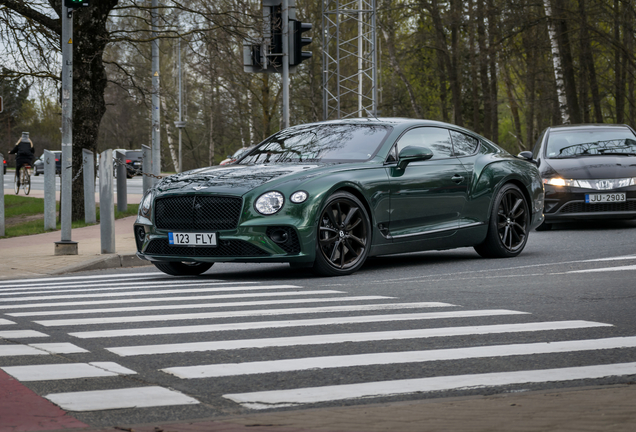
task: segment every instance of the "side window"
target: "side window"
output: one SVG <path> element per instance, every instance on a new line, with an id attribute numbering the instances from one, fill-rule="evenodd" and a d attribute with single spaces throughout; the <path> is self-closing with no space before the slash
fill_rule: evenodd
<path id="1" fill-rule="evenodd" d="M 457 131 L 450 131 L 451 136 L 452 138 L 454 153 L 455 156 L 463 156 L 475 154 L 479 145 L 479 141 L 475 138 Z"/>
<path id="2" fill-rule="evenodd" d="M 437 159 L 448 158 L 452 156 L 452 144 L 449 130 L 435 127 L 419 127 L 411 130 L 405 133 L 399 140 L 397 144 L 397 154 L 406 146 L 416 146 L 429 148 L 433 153 L 432 159 Z"/>
<path id="3" fill-rule="evenodd" d="M 537 160 L 538 158 L 539 160 L 539 155 L 541 147 L 541 144 L 543 140 L 546 133 L 547 129 L 541 133 L 534 146 L 533 151 L 533 159 Z"/>

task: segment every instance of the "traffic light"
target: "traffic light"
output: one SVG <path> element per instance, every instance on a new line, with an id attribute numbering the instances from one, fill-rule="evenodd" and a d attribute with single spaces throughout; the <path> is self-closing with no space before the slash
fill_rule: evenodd
<path id="1" fill-rule="evenodd" d="M 85 7 L 89 6 L 89 0 L 64 0 L 64 6 L 68 8 L 71 8 L 76 9 L 81 7 Z"/>
<path id="2" fill-rule="evenodd" d="M 307 37 L 302 37 L 302 33 L 312 30 L 312 23 L 304 23 L 291 18 L 289 21 L 289 32 L 290 36 L 289 49 L 289 62 L 290 66 L 295 66 L 312 57 L 312 52 L 307 51 L 303 51 L 303 47 L 311 43 L 313 38 Z"/>

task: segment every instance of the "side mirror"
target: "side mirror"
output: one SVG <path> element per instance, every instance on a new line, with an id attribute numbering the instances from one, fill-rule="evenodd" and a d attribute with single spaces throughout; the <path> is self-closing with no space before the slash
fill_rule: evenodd
<path id="1" fill-rule="evenodd" d="M 417 161 L 422 161 L 427 160 L 433 157 L 433 154 L 431 150 L 427 148 L 416 146 L 407 146 L 401 150 L 398 157 L 398 169 L 404 170 L 409 163 Z"/>
<path id="2" fill-rule="evenodd" d="M 533 159 L 533 155 L 531 151 L 523 151 L 518 154 L 517 157 L 524 159 L 536 165 L 539 165 L 536 163 L 538 162 Z"/>

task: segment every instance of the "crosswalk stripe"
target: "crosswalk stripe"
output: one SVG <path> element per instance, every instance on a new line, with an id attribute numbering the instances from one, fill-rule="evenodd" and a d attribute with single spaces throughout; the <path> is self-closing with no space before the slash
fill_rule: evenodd
<path id="1" fill-rule="evenodd" d="M 15 324 L 15 322 L 5 319 L 1 319 L 0 317 L 0 325 L 10 325 Z"/>
<path id="2" fill-rule="evenodd" d="M 222 396 L 248 408 L 257 409 L 266 409 L 312 403 L 335 401 L 348 399 L 403 395 L 418 392 L 426 392 L 456 390 L 519 384 L 558 382 L 585 379 L 598 379 L 613 376 L 622 376 L 636 374 L 636 363 L 615 364 L 536 370 L 465 375 L 443 376 L 437 377 L 374 382 L 281 390 L 228 394 Z"/>
<path id="3" fill-rule="evenodd" d="M 312 291 L 277 292 L 267 293 L 228 294 L 220 295 L 191 296 L 173 297 L 159 297 L 135 299 L 113 299 L 69 302 L 54 302 L 36 303 L 12 305 L 3 305 L 1 309 L 5 310 L 31 308 L 42 307 L 47 308 L 63 306 L 78 306 L 104 304 L 139 303 L 202 300 L 210 300 L 239 298 L 262 297 L 275 297 L 301 295 L 332 294 L 342 294 L 342 291 L 330 290 L 316 290 Z"/>
<path id="4" fill-rule="evenodd" d="M 137 290 L 125 292 L 112 292 L 106 293 L 88 294 L 84 292 L 78 294 L 74 294 L 42 296 L 0 298 L 0 302 L 16 302 L 52 300 L 79 298 L 119 297 L 133 296 L 152 295 L 180 294 L 193 293 L 215 292 L 234 291 L 247 291 L 277 289 L 301 289 L 301 287 L 294 285 L 265 285 L 261 286 L 244 286 L 222 287 L 191 288 L 183 289 L 147 290 L 149 291 Z"/>
<path id="5" fill-rule="evenodd" d="M 87 309 L 59 310 L 55 310 L 20 312 L 7 313 L 7 315 L 15 317 L 42 316 L 79 314 L 108 313 L 133 312 L 159 310 L 190 309 L 196 309 L 217 308 L 272 305 L 337 302 L 384 300 L 392 299 L 394 297 L 382 296 L 352 296 L 348 297 L 314 298 L 287 299 L 265 300 L 234 302 L 186 304 L 141 306 L 133 307 L 111 308 Z M 432 306 L 433 303 L 428 303 L 433 307 L 444 307 L 453 305 L 445 303 L 434 303 L 437 306 Z"/>
<path id="6" fill-rule="evenodd" d="M 230 350 L 248 348 L 259 348 L 327 344 L 351 342 L 364 342 L 386 340 L 393 340 L 456 336 L 463 335 L 478 335 L 515 332 L 575 329 L 610 326 L 610 324 L 599 323 L 586 321 L 559 321 L 552 322 L 456 327 L 392 331 L 334 334 L 273 338 L 216 341 L 152 345 L 130 346 L 105 348 L 107 350 L 123 357 L 138 355 L 165 354 L 188 352 L 202 352 L 220 350 Z"/>
<path id="7" fill-rule="evenodd" d="M 93 362 L 88 363 L 51 364 L 39 365 L 18 366 L 0 367 L 1 369 L 21 382 L 58 380 L 103 377 L 137 374 L 135 371 L 125 368 L 114 362 Z"/>
<path id="8" fill-rule="evenodd" d="M 13 280 L 8 283 L 0 283 L 0 288 L 5 288 L 27 286 L 29 283 L 34 286 L 43 285 L 41 284 L 51 285 L 51 281 L 64 281 L 79 280 L 80 284 L 84 280 L 109 279 L 134 279 L 139 277 L 150 278 L 162 278 L 166 279 L 166 275 L 158 272 L 156 273 L 140 273 L 118 274 L 113 274 L 89 276 L 74 276 L 56 277 L 38 278 L 17 280 Z M 60 282 L 63 283 L 69 283 L 67 282 Z M 53 282 L 56 283 L 61 283 L 59 282 Z"/>
<path id="9" fill-rule="evenodd" d="M 0 357 L 19 356 L 43 355 L 60 354 L 86 353 L 90 352 L 71 343 L 38 343 L 40 344 L 18 345 L 0 345 Z"/>
<path id="10" fill-rule="evenodd" d="M 572 273 L 583 273 L 598 272 L 617 271 L 621 271 L 636 270 L 636 265 L 631 265 L 629 266 L 610 267 L 604 268 L 587 269 L 581 270 L 577 270 L 571 271 L 565 272 L 569 274 Z"/>
<path id="11" fill-rule="evenodd" d="M 11 339 L 23 338 L 44 337 L 48 337 L 49 335 L 33 330 L 11 330 L 9 331 L 0 331 L 0 338 Z"/>
<path id="12" fill-rule="evenodd" d="M 603 339 L 567 341 L 487 346 L 433 350 L 359 354 L 355 355 L 315 357 L 268 361 L 174 367 L 162 369 L 162 371 L 184 379 L 206 378 L 271 373 L 291 372 L 307 370 L 376 365 L 387 365 L 409 363 L 466 359 L 559 353 L 636 347 L 636 337 L 619 337 Z"/>
<path id="13" fill-rule="evenodd" d="M 439 305 L 452 306 L 448 304 L 421 302 L 423 303 L 393 303 L 362 305 L 330 306 L 306 308 L 271 309 L 248 310 L 181 314 L 141 315 L 117 317 L 106 317 L 71 319 L 43 320 L 33 321 L 45 327 L 121 323 L 186 320 L 257 316 L 287 315 L 321 313 L 329 313 L 355 311 L 388 310 L 415 308 L 439 307 Z"/>
<path id="14" fill-rule="evenodd" d="M 176 391 L 157 386 L 131 388 L 74 392 L 51 394 L 46 395 L 45 398 L 56 404 L 65 410 L 72 411 L 90 411 L 114 409 L 152 407 L 197 404 L 200 402 L 193 398 Z"/>
<path id="15" fill-rule="evenodd" d="M 27 295 L 45 293 L 70 292 L 87 292 L 132 289 L 151 285 L 155 287 L 166 286 L 204 286 L 225 285 L 254 284 L 258 282 L 229 282 L 212 280 L 200 281 L 194 282 L 190 280 L 168 280 L 164 281 L 144 282 L 130 282 L 126 281 L 106 282 L 96 282 L 87 284 L 75 285 L 66 285 L 54 286 L 51 288 L 44 288 L 40 285 L 28 288 L 22 288 L 0 289 L 0 296 L 6 296 Z M 32 291 L 36 288 L 41 289 L 38 291 Z"/>
<path id="16" fill-rule="evenodd" d="M 523 312 L 507 310 L 477 310 L 473 311 L 461 311 L 426 313 L 354 316 L 296 320 L 274 321 L 247 322 L 204 325 L 146 328 L 90 331 L 69 333 L 69 335 L 84 339 L 91 338 L 157 335 L 178 334 L 260 329 L 296 327 L 334 325 L 381 322 L 392 322 L 412 320 L 459 318 L 527 314 Z"/>

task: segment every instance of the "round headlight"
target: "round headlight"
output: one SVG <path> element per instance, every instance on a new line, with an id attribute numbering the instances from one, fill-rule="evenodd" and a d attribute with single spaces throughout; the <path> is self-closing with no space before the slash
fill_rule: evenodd
<path id="1" fill-rule="evenodd" d="M 290 196 L 290 200 L 294 203 L 301 203 L 305 201 L 308 197 L 308 193 L 304 191 L 298 191 L 294 193 Z"/>
<path id="2" fill-rule="evenodd" d="M 262 195 L 256 200 L 255 207 L 258 212 L 264 215 L 270 215 L 275 213 L 279 211 L 282 207 L 284 202 L 284 198 L 282 194 L 278 192 L 272 191 L 274 192 L 268 192 Z"/>
<path id="3" fill-rule="evenodd" d="M 150 211 L 152 199 L 152 193 L 148 192 L 144 197 L 141 202 L 139 208 L 139 214 L 143 216 L 148 216 L 148 215 Z"/>

